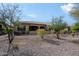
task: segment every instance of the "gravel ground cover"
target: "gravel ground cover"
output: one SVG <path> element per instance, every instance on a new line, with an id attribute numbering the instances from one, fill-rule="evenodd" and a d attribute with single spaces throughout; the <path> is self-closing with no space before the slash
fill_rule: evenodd
<path id="1" fill-rule="evenodd" d="M 27 35 L 15 36 L 15 38 L 14 43 L 18 45 L 19 49 L 16 53 L 15 51 L 14 54 L 16 56 L 79 56 L 79 41 L 78 37 L 74 37 L 74 38 L 71 36 L 62 36 L 64 37 L 60 36 L 62 38 L 60 40 L 56 39 L 57 38 L 53 35 L 50 34 L 46 36 L 44 40 L 42 39 L 37 35 Z M 8 45 L 8 42 L 7 35 L 2 35 L 4 36 L 0 36 L 0 55 L 2 56 L 6 56 L 7 49 Z M 12 54 L 9 55 L 12 56 Z"/>

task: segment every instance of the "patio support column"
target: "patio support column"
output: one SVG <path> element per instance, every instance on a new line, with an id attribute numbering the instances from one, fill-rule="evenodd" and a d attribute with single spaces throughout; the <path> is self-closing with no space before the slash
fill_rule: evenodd
<path id="1" fill-rule="evenodd" d="M 26 26 L 26 31 L 29 31 L 29 26 Z"/>
<path id="2" fill-rule="evenodd" d="M 40 26 L 38 26 L 38 29 L 40 29 Z"/>

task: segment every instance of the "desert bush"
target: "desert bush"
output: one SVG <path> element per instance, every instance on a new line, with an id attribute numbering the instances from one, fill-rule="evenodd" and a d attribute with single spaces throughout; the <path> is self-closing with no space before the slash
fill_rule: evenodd
<path id="1" fill-rule="evenodd" d="M 19 48 L 18 44 L 14 43 L 11 44 L 11 49 L 9 51 L 7 55 L 13 55 L 14 56 L 18 53 L 19 49 Z"/>
<path id="2" fill-rule="evenodd" d="M 74 32 L 78 32 L 79 30 L 79 22 L 75 23 L 71 28 L 73 33 Z"/>
<path id="3" fill-rule="evenodd" d="M 37 33 L 43 40 L 44 38 L 44 37 L 48 32 L 44 29 L 39 29 L 38 28 Z"/>
<path id="4" fill-rule="evenodd" d="M 65 34 L 68 33 L 68 29 L 66 28 L 60 31 L 60 32 Z"/>
<path id="5" fill-rule="evenodd" d="M 71 30 L 73 34 L 72 36 L 76 35 L 74 34 L 78 35 L 79 29 L 79 22 L 76 22 L 71 28 Z"/>
<path id="6" fill-rule="evenodd" d="M 15 51 L 19 51 L 19 47 L 18 44 L 13 44 L 12 47 L 13 45 L 12 49 Z"/>

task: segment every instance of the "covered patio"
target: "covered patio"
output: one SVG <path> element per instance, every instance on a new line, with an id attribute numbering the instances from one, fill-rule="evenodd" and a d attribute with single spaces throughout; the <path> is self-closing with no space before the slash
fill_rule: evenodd
<path id="1" fill-rule="evenodd" d="M 36 33 L 36 30 L 40 29 L 44 29 L 47 30 L 48 29 L 47 25 L 48 26 L 46 23 L 34 22 L 24 21 L 26 22 L 21 22 L 21 25 L 18 27 L 16 27 L 16 31 L 23 31 L 31 33 Z"/>

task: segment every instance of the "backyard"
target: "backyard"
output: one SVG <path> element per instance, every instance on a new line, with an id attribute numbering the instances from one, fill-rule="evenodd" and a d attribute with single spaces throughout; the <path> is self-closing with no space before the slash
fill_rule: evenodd
<path id="1" fill-rule="evenodd" d="M 33 4 L 33 8 L 32 6 L 31 8 L 32 5 L 32 4 L 1 4 L 0 7 L 0 56 L 79 56 L 79 5 L 77 4 Z M 68 9 L 65 11 L 69 14 L 64 13 L 64 12 L 63 8 Z M 54 6 L 57 6 L 55 9 Z M 33 15 L 32 13 L 33 11 L 34 13 Z M 22 5 L 24 8 L 21 7 Z M 67 15 L 68 17 L 64 16 Z M 40 13 L 38 12 L 41 11 Z M 29 6 L 30 8 L 28 8 Z M 22 10 L 20 9 L 22 8 Z M 27 13 L 28 11 L 29 13 Z M 22 14 L 23 12 L 23 16 Z M 29 14 L 30 12 L 31 14 Z M 70 16 L 72 17 L 69 17 Z"/>
<path id="2" fill-rule="evenodd" d="M 44 39 L 42 39 L 37 35 L 25 35 L 15 36 L 15 38 L 13 42 L 18 45 L 19 49 L 18 51 L 14 52 L 14 55 L 19 56 L 79 56 L 79 38 L 78 40 L 79 37 L 75 36 L 74 38 L 70 35 L 66 34 L 62 35 L 64 36 L 60 35 L 61 39 L 56 39 L 55 35 L 53 34 L 50 34 L 46 35 Z M 7 54 L 8 40 L 7 35 L 4 35 L 0 36 L 0 55 L 2 55 L 6 56 Z M 9 55 L 11 56 L 13 54 L 10 53 Z"/>

